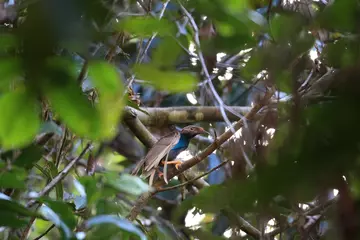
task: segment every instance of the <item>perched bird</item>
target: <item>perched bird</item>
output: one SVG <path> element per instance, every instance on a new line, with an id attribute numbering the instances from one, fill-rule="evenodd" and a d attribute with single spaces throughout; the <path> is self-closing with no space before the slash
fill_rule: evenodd
<path id="1" fill-rule="evenodd" d="M 174 164 L 177 169 L 182 163 L 180 160 L 176 160 L 176 158 L 182 151 L 186 150 L 192 138 L 199 134 L 208 133 L 202 128 L 194 125 L 190 125 L 183 128 L 181 131 L 175 130 L 168 134 L 160 138 L 148 152 L 146 156 L 139 162 L 132 172 L 133 175 L 136 175 L 143 166 L 142 176 L 146 177 L 146 178 L 150 176 L 149 180 L 149 184 L 152 185 L 154 177 L 160 163 L 164 164 L 164 172 L 163 170 L 164 181 L 167 182 L 167 164 Z"/>

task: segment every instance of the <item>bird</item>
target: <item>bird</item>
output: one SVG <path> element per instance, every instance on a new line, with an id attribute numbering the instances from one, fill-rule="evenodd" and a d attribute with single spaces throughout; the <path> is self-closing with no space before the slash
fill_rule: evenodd
<path id="1" fill-rule="evenodd" d="M 186 150 L 192 138 L 199 134 L 209 133 L 202 128 L 198 126 L 193 125 L 189 125 L 180 130 L 175 130 L 171 132 L 160 138 L 148 152 L 144 158 L 138 163 L 132 172 L 132 175 L 137 175 L 141 168 L 143 168 L 141 175 L 146 178 L 149 177 L 149 184 L 151 187 L 156 171 L 161 171 L 157 168 L 161 162 L 165 166 L 162 174 L 165 182 L 167 183 L 167 164 L 174 164 L 177 170 L 183 161 L 177 160 L 175 159 L 182 151 Z"/>

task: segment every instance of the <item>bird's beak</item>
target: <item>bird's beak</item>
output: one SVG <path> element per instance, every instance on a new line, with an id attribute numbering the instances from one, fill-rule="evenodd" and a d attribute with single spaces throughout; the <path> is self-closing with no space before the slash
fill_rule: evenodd
<path id="1" fill-rule="evenodd" d="M 210 135 L 210 133 L 206 131 L 202 128 L 200 129 L 198 130 L 200 130 L 199 133 L 201 134 L 205 134 L 205 133 L 209 135 Z"/>

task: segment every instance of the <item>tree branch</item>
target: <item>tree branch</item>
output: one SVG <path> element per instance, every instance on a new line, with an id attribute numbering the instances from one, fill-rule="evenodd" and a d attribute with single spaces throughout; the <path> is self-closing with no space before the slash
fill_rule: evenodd
<path id="1" fill-rule="evenodd" d="M 233 134 L 230 128 L 229 130 L 225 132 L 213 143 L 209 146 L 202 152 L 198 155 L 183 163 L 178 170 L 176 169 L 169 171 L 168 176 L 168 180 L 175 176 L 183 172 L 202 161 L 220 146 L 228 140 Z M 155 192 L 153 191 L 141 195 L 139 199 L 136 202 L 135 206 L 131 210 L 127 218 L 131 221 L 135 220 L 137 215 L 141 212 L 141 210 L 146 204 L 153 194 Z M 262 101 L 260 101 L 246 114 L 245 119 L 248 120 L 253 120 L 257 113 L 267 104 L 274 93 L 274 89 L 267 91 Z M 232 126 L 237 131 L 244 125 L 244 121 L 241 119 Z M 165 184 L 161 178 L 154 183 L 154 187 L 158 188 Z"/>
<path id="2" fill-rule="evenodd" d="M 153 126 L 163 126 L 167 125 L 184 123 L 207 122 L 220 122 L 224 121 L 219 107 L 195 106 L 187 106 L 183 107 L 179 107 L 157 108 L 148 108 L 142 109 L 148 112 L 149 116 L 140 111 L 134 109 L 134 111 L 137 115 L 139 119 L 144 125 Z M 238 114 L 244 115 L 250 111 L 252 107 L 228 107 L 234 112 Z M 225 112 L 230 121 L 238 121 L 239 117 L 228 111 Z"/>
<path id="3" fill-rule="evenodd" d="M 134 134 L 146 147 L 150 148 L 155 144 L 157 140 L 148 130 L 139 119 L 138 116 L 138 112 L 141 112 L 135 110 L 128 107 L 126 107 L 125 110 L 124 118 L 124 122 L 126 123 L 129 128 Z"/>
<path id="4" fill-rule="evenodd" d="M 65 167 L 57 176 L 53 178 L 51 182 L 44 187 L 42 191 L 39 192 L 38 197 L 42 197 L 43 196 L 53 189 L 60 181 L 64 179 L 67 174 L 69 173 L 72 168 L 83 156 L 86 152 L 90 149 L 91 145 L 89 142 L 77 158 L 75 158 L 70 162 Z M 27 206 L 28 208 L 33 206 L 36 202 L 36 200 L 32 200 L 28 202 Z"/>
<path id="5" fill-rule="evenodd" d="M 197 164 L 207 157 L 230 138 L 234 133 L 229 129 L 221 135 L 209 146 L 202 152 L 196 156 L 188 160 L 182 164 L 178 170 L 174 169 L 173 171 L 169 171 L 169 176 L 168 174 L 169 179 L 181 173 Z M 267 91 L 262 101 L 259 101 L 245 116 L 245 120 L 249 121 L 253 120 L 260 109 L 261 109 L 267 104 L 274 93 L 273 89 L 272 91 Z M 233 125 L 235 131 L 239 130 L 244 125 L 244 121 L 241 119 Z M 163 182 L 159 181 L 154 186 L 159 186 L 163 184 Z"/>

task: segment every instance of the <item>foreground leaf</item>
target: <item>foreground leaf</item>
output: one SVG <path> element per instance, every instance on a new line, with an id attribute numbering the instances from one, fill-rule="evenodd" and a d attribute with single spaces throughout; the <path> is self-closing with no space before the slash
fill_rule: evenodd
<path id="1" fill-rule="evenodd" d="M 176 25 L 171 22 L 167 20 L 163 19 L 159 20 L 151 17 L 130 17 L 132 18 L 125 19 L 123 20 L 119 23 L 115 25 L 116 30 L 121 30 L 126 31 L 141 37 L 145 37 L 150 36 L 156 32 L 157 32 L 159 36 L 165 36 L 174 35 L 176 32 Z"/>
<path id="2" fill-rule="evenodd" d="M 139 195 L 145 192 L 147 192 L 151 190 L 150 186 L 144 182 L 138 177 L 127 174 L 118 175 L 117 173 L 112 173 L 110 172 L 105 174 L 106 183 L 120 191 L 135 195 Z"/>
<path id="3" fill-rule="evenodd" d="M 114 131 L 117 127 L 117 125 L 121 116 L 124 105 L 123 98 L 124 91 L 123 80 L 121 76 L 116 67 L 108 63 L 101 61 L 93 62 L 89 63 L 89 75 L 95 87 L 98 91 L 99 97 L 99 102 L 96 106 L 98 111 L 100 115 L 101 127 L 100 137 L 103 139 L 107 139 L 111 138 L 115 135 L 116 131 Z"/>
<path id="4" fill-rule="evenodd" d="M 196 76 L 189 73 L 184 72 L 168 71 L 162 71 L 151 65 L 136 65 L 133 70 L 136 74 L 138 78 L 151 82 L 152 85 L 159 90 L 163 90 L 171 92 L 189 92 L 195 90 L 197 80 Z"/>
<path id="5" fill-rule="evenodd" d="M 34 97 L 30 96 L 24 91 L 18 90 L 20 91 L 5 93 L 0 99 L 0 109 L 1 113 L 0 124 L 0 140 L 2 147 L 6 149 L 22 147 L 30 143 L 33 139 L 38 131 L 40 126 L 39 111 L 36 101 Z"/>

